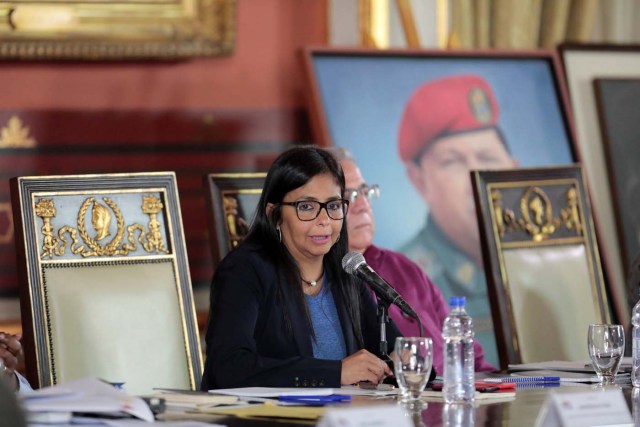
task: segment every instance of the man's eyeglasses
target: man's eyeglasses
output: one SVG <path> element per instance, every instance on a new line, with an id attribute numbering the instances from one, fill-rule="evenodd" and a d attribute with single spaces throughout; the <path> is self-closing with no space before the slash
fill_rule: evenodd
<path id="1" fill-rule="evenodd" d="M 351 189 L 347 188 L 345 191 L 345 196 L 351 203 L 355 203 L 360 195 L 364 197 L 369 201 L 373 198 L 378 198 L 380 194 L 380 189 L 378 185 L 374 184 L 370 186 L 364 182 L 359 188 L 355 189 Z"/>
<path id="2" fill-rule="evenodd" d="M 295 207 L 298 219 L 302 221 L 311 221 L 317 218 L 323 208 L 325 209 L 329 218 L 335 220 L 340 220 L 344 218 L 348 209 L 349 201 L 342 199 L 336 199 L 325 202 L 321 202 L 310 200 L 304 200 L 293 202 L 281 202 L 280 205 Z"/>

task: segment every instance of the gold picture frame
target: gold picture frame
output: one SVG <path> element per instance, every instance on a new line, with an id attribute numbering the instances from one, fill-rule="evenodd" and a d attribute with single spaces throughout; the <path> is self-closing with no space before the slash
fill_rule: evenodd
<path id="1" fill-rule="evenodd" d="M 180 59 L 203 56 L 214 56 L 232 53 L 235 45 L 236 21 L 236 0 L 87 0 L 83 1 L 61 0 L 36 1 L 28 0 L 15 0 L 0 3 L 0 59 L 78 59 L 87 60 L 160 59 Z"/>
<path id="2" fill-rule="evenodd" d="M 208 206 L 207 214 L 214 268 L 219 264 L 222 259 L 246 237 L 254 217 L 266 178 L 266 172 L 257 172 L 255 173 L 212 173 L 205 176 L 204 181 Z"/>

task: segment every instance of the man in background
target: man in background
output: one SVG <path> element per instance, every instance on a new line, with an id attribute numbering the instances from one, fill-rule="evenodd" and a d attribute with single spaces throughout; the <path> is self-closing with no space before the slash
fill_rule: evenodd
<path id="1" fill-rule="evenodd" d="M 398 147 L 400 157 L 405 165 L 410 181 L 428 206 L 429 211 L 423 228 L 408 242 L 399 249 L 424 269 L 442 292 L 447 300 L 452 296 L 466 296 L 467 310 L 474 320 L 474 329 L 489 362 L 498 365 L 498 359 L 482 257 L 470 176 L 471 170 L 505 169 L 517 167 L 518 163 L 511 155 L 503 135 L 498 126 L 498 106 L 494 95 L 486 80 L 476 75 L 458 75 L 431 81 L 419 87 L 412 95 L 407 103 L 400 123 Z"/>
<path id="2" fill-rule="evenodd" d="M 15 335 L 0 331 L 0 378 L 9 388 L 17 392 L 21 392 L 32 391 L 32 388 L 26 379 L 16 371 L 19 362 L 23 357 L 23 349 L 21 344 L 19 335 Z"/>
<path id="3" fill-rule="evenodd" d="M 362 253 L 368 265 L 390 284 L 409 303 L 419 316 L 424 329 L 424 336 L 432 338 L 434 350 L 433 364 L 438 374 L 443 374 L 443 354 L 444 340 L 441 334 L 443 322 L 450 311 L 440 291 L 431 281 L 420 267 L 400 253 L 378 247 L 373 244 L 375 224 L 371 203 L 373 198 L 377 198 L 379 194 L 379 186 L 367 184 L 350 153 L 344 149 L 333 147 L 328 149 L 339 161 L 344 171 L 346 188 L 344 198 L 350 201 L 347 217 L 347 228 L 349 240 L 349 250 Z M 404 336 L 419 336 L 419 328 L 415 319 L 406 316 L 393 304 L 389 309 L 389 314 Z M 496 369 L 485 360 L 482 347 L 477 340 L 474 344 L 475 371 L 492 371 Z"/>

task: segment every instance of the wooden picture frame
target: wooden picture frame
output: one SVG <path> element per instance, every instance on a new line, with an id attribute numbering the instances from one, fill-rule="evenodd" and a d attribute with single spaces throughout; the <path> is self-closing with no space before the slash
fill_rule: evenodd
<path id="1" fill-rule="evenodd" d="M 580 44 L 561 44 L 558 48 L 566 79 L 575 121 L 576 134 L 582 163 L 588 180 L 593 202 L 594 215 L 597 219 L 602 255 L 607 271 L 607 275 L 619 322 L 628 325 L 630 308 L 633 303 L 627 301 L 626 279 L 628 272 L 628 267 L 623 260 L 622 247 L 616 231 L 614 205 L 610 191 L 604 146 L 599 127 L 593 83 L 596 78 L 624 78 L 640 76 L 640 45 Z"/>
<path id="2" fill-rule="evenodd" d="M 0 27 L 0 59 L 80 59 L 84 60 L 147 59 L 174 59 L 229 54 L 234 50 L 236 26 L 236 0 L 123 0 L 73 1 L 69 0 L 43 1 L 17 0 L 0 4 L 0 15 L 6 17 L 7 25 Z"/>
<path id="3" fill-rule="evenodd" d="M 578 162 L 567 95 L 557 56 L 554 51 L 496 51 L 386 50 L 319 48 L 308 48 L 303 56 L 307 79 L 310 113 L 315 140 L 322 145 L 340 145 L 352 152 L 366 180 L 381 185 L 382 196 L 373 207 L 377 218 L 375 244 L 403 252 L 410 242 L 416 242 L 424 229 L 429 211 L 421 193 L 415 189 L 407 173 L 407 166 L 398 156 L 398 130 L 405 104 L 414 91 L 426 82 L 455 75 L 470 74 L 482 77 L 493 90 L 499 109 L 498 125 L 506 139 L 512 155 L 520 166 L 532 167 L 574 163 Z M 447 298 L 457 293 L 466 295 L 469 305 L 472 294 L 478 309 L 468 305 L 478 329 L 478 335 L 489 361 L 497 365 L 498 359 L 491 321 L 491 309 L 486 289 L 479 242 L 474 249 L 473 259 L 445 241 L 446 249 L 428 250 L 408 255 L 421 265 Z M 467 191 L 463 197 L 451 196 L 462 210 L 471 205 L 467 218 L 469 224 L 476 224 L 469 176 L 466 172 L 463 178 Z M 465 281 L 457 290 L 442 282 Z M 451 255 L 448 260 L 433 262 L 438 253 Z"/>
<path id="4" fill-rule="evenodd" d="M 640 111 L 638 104 L 640 97 L 640 73 L 636 79 L 595 79 L 593 83 L 602 141 L 607 165 L 609 188 L 613 199 L 616 227 L 621 248 L 624 271 L 630 272 L 635 259 L 640 255 L 640 205 L 638 205 L 640 190 L 640 174 L 638 168 L 640 161 Z M 638 300 L 637 288 L 627 280 L 627 297 L 630 308 Z"/>
<path id="5" fill-rule="evenodd" d="M 214 269 L 226 255 L 230 251 L 240 243 L 248 231 L 255 212 L 256 207 L 261 194 L 266 176 L 266 171 L 257 173 L 213 173 L 205 176 L 204 181 L 208 209 L 207 214 Z"/>
<path id="6" fill-rule="evenodd" d="M 500 351 L 501 369 L 507 370 L 511 364 L 532 363 L 553 360 L 578 360 L 589 359 L 585 339 L 589 323 L 611 323 L 610 310 L 588 194 L 580 164 L 559 167 L 534 168 L 494 171 L 475 171 L 471 173 L 485 267 Z"/>

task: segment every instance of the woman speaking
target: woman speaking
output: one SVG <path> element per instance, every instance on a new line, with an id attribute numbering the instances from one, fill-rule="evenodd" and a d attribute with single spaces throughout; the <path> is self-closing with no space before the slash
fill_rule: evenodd
<path id="1" fill-rule="evenodd" d="M 275 160 L 268 173 L 252 226 L 245 240 L 224 258 L 216 271 L 211 288 L 210 315 L 206 337 L 207 353 L 202 385 L 202 390 L 255 386 L 286 387 L 337 387 L 362 381 L 379 382 L 392 373 L 387 365 L 378 355 L 380 339 L 375 304 L 366 285 L 342 270 L 341 261 L 348 249 L 346 219 L 348 201 L 343 199 L 345 184 L 343 170 L 331 154 L 317 147 L 303 146 L 287 150 Z M 400 334 L 392 322 L 387 329 L 387 340 L 392 345 Z"/>

